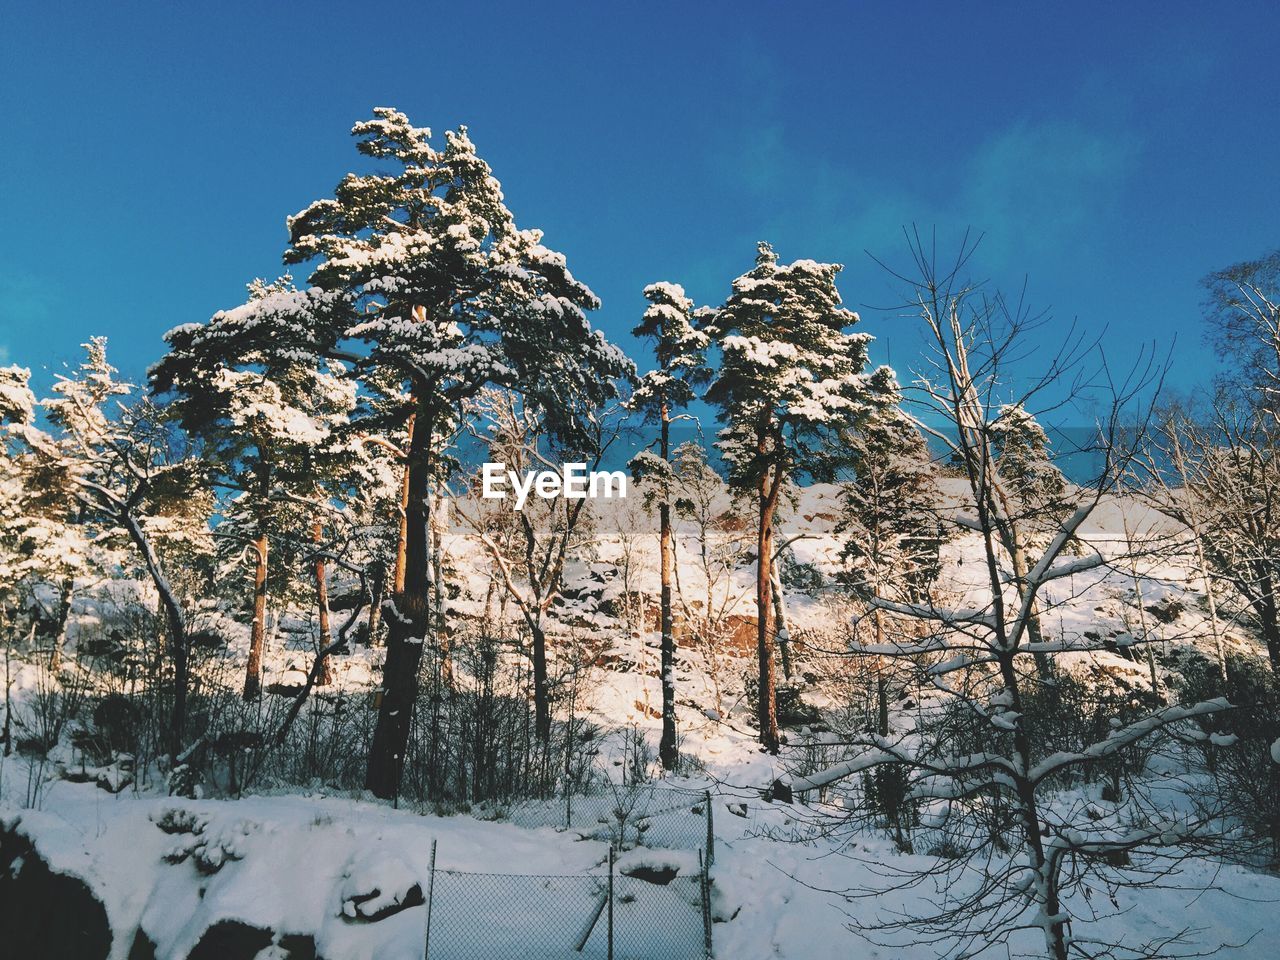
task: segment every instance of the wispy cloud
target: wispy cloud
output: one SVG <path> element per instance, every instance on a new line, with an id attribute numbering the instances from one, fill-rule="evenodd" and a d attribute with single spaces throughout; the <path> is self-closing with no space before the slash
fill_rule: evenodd
<path id="1" fill-rule="evenodd" d="M 947 236 L 968 228 L 983 234 L 982 267 L 997 274 L 1012 270 L 1022 272 L 1056 255 L 1088 249 L 1100 223 L 1111 216 L 1138 164 L 1142 141 L 1117 123 L 1089 125 L 1073 119 L 1016 120 L 986 138 L 939 158 L 935 174 L 911 186 L 871 171 L 855 157 L 838 161 L 794 143 L 781 121 L 766 117 L 751 128 L 749 144 L 740 139 L 734 145 L 735 160 L 724 158 L 721 165 L 742 194 L 756 198 L 767 219 L 760 227 L 808 247 L 790 254 L 832 256 L 850 260 L 867 248 L 880 253 L 898 246 L 903 226 L 938 227 Z"/>
<path id="2" fill-rule="evenodd" d="M 986 234 L 984 258 L 1006 268 L 1023 255 L 1040 256 L 1064 245 L 1087 240 L 1094 219 L 1108 215 L 1135 165 L 1138 149 L 1137 139 L 1127 134 L 1094 130 L 1072 121 L 1045 121 L 1034 123 L 1016 123 L 982 145 L 969 160 L 954 215 L 956 219 L 981 228 Z"/>
<path id="3" fill-rule="evenodd" d="M 0 272 L 0 338 L 0 364 L 7 364 L 21 357 L 15 357 L 13 351 L 19 349 L 24 338 L 33 336 L 55 318 L 56 298 L 51 292 L 48 285 L 29 274 Z"/>
<path id="4" fill-rule="evenodd" d="M 55 305 L 55 297 L 51 294 L 47 285 L 38 281 L 36 277 L 26 274 L 0 272 L 0 332 L 9 333 L 22 329 L 32 329 L 52 318 Z"/>
<path id="5" fill-rule="evenodd" d="M 1135 164 L 1139 144 L 1128 134 L 1089 128 L 1075 121 L 1016 122 L 982 142 L 968 154 L 955 157 L 955 179 L 941 178 L 941 190 L 934 196 L 913 196 L 889 190 L 867 209 L 862 219 L 878 229 L 875 236 L 888 238 L 904 224 L 913 222 L 952 231 L 971 229 L 983 234 L 982 260 L 986 268 L 1001 272 L 1026 269 L 1030 263 L 1087 244 L 1100 223 L 1110 215 Z"/>

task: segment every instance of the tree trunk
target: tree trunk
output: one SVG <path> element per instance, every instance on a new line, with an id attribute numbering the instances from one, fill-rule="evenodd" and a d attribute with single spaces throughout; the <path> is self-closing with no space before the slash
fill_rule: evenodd
<path id="1" fill-rule="evenodd" d="M 12 755 L 12 710 L 11 689 L 12 681 L 11 672 L 12 650 L 12 636 L 8 628 L 7 617 L 0 617 L 0 632 L 5 636 L 5 692 L 4 696 L 5 718 L 3 728 L 0 732 L 0 738 L 4 742 L 3 756 L 7 757 Z M 1 614 L 4 608 L 0 608 Z"/>
<path id="2" fill-rule="evenodd" d="M 660 603 L 661 659 L 662 713 L 662 731 L 659 750 L 660 761 L 665 771 L 674 771 L 678 764 L 675 694 L 675 646 L 672 587 L 674 564 L 674 543 L 669 499 L 665 496 L 659 508 L 660 536 L 660 572 L 661 578 Z M 661 413 L 660 455 L 666 462 L 669 457 L 669 423 L 667 405 L 663 403 Z"/>
<path id="3" fill-rule="evenodd" d="M 1007 545 L 1014 576 L 1017 583 L 1019 600 L 1026 589 L 1027 565 L 1020 539 L 1020 534 L 1014 530 L 1011 544 Z M 1026 623 L 1026 631 L 1028 642 L 1034 645 L 1042 644 L 1043 638 L 1038 601 L 1032 601 Z M 1039 679 L 1043 682 L 1052 680 L 1053 670 L 1050 658 L 1045 652 L 1033 651 L 1033 658 Z"/>
<path id="4" fill-rule="evenodd" d="M 1123 521 L 1123 526 L 1129 558 L 1130 573 L 1134 588 L 1140 630 L 1148 662 L 1149 676 L 1153 695 L 1158 698 L 1160 694 L 1159 679 L 1153 644 L 1149 635 L 1149 629 L 1146 617 L 1145 602 L 1132 541 L 1132 536 L 1127 519 Z"/>
<path id="5" fill-rule="evenodd" d="M 73 578 L 68 577 L 63 580 L 60 588 L 58 608 L 52 633 L 52 649 L 50 657 L 50 672 L 56 676 L 61 669 L 61 665 L 66 626 L 69 618 L 72 603 L 74 582 Z"/>
<path id="6" fill-rule="evenodd" d="M 1216 658 L 1220 676 L 1225 685 L 1228 678 L 1226 657 L 1221 626 L 1218 613 L 1216 600 L 1200 537 L 1198 530 L 1193 530 L 1193 537 L 1196 551 L 1198 571 L 1206 597 Z"/>
<path id="7" fill-rule="evenodd" d="M 785 605 L 785 597 L 782 586 L 780 564 L 777 557 L 771 559 L 770 569 L 772 598 L 775 621 L 775 634 L 783 670 L 784 680 L 790 682 L 792 678 L 792 667 L 790 637 Z"/>
<path id="8" fill-rule="evenodd" d="M 1049 860 L 1045 849 L 1042 825 L 1034 786 L 1026 772 L 1033 754 L 1029 735 L 1020 719 L 1014 726 L 1013 736 L 1015 756 L 1021 758 L 1022 769 L 1012 772 L 1013 788 L 1026 841 L 1030 851 L 1031 866 L 1040 877 L 1042 886 L 1042 911 L 1048 917 L 1059 917 L 1062 912 L 1057 886 L 1057 865 Z M 1020 683 L 1014 663 L 1015 652 L 1004 651 L 999 655 L 998 663 L 1005 690 L 1010 698 L 1010 710 L 1019 716 L 1023 714 Z M 1044 926 L 1046 946 L 1054 960 L 1067 960 L 1065 923 L 1060 921 Z"/>
<path id="9" fill-rule="evenodd" d="M 317 552 L 314 565 L 318 610 L 318 655 L 322 657 L 321 668 L 315 684 L 322 686 L 332 683 L 332 674 L 330 662 L 323 652 L 332 642 L 325 558 Z M 323 523 L 318 520 L 314 522 L 312 531 L 313 543 L 319 548 L 323 543 Z"/>
<path id="10" fill-rule="evenodd" d="M 1258 613 L 1263 638 L 1266 645 L 1273 674 L 1280 677 L 1280 612 L 1276 600 L 1273 581 L 1268 570 L 1259 579 L 1260 596 L 1255 608 Z"/>
<path id="11" fill-rule="evenodd" d="M 377 646 L 377 639 L 381 628 L 382 606 L 385 596 L 386 572 L 385 566 L 379 561 L 374 567 L 372 575 L 373 584 L 371 590 L 370 607 L 368 622 L 367 642 L 370 647 Z"/>
<path id="12" fill-rule="evenodd" d="M 776 466 L 762 470 L 758 486 L 759 508 L 757 539 L 757 564 L 756 587 L 758 666 L 757 717 L 761 743 L 769 753 L 777 754 L 780 743 L 777 719 L 775 671 L 773 655 L 773 616 L 771 566 L 773 547 L 772 529 L 780 478 L 774 475 L 780 468 Z M 758 450 L 762 457 L 768 452 L 766 436 L 762 428 L 758 435 Z"/>
<path id="13" fill-rule="evenodd" d="M 381 799 L 392 799 L 397 795 L 418 684 L 418 672 L 430 618 L 430 551 L 428 535 L 430 519 L 431 427 L 420 406 L 411 437 L 404 497 L 405 507 L 400 551 L 404 561 L 397 560 L 397 588 L 393 593 L 394 608 L 388 618 L 387 654 L 384 664 L 379 711 L 368 759 L 366 787 Z"/>
<path id="14" fill-rule="evenodd" d="M 889 732 L 889 712 L 887 679 L 885 675 L 885 663 L 883 657 L 877 657 L 876 681 L 877 703 L 877 731 L 881 737 L 887 737 Z M 875 634 L 875 640 L 878 648 L 883 642 L 883 631 L 882 612 L 877 609 L 873 611 Z"/>
<path id="15" fill-rule="evenodd" d="M 400 519 L 392 588 L 393 596 L 397 596 L 405 590 L 407 561 L 409 513 L 409 505 L 411 494 L 411 465 L 407 463 L 404 469 L 401 488 Z M 407 422 L 408 441 L 411 455 L 414 448 L 414 432 L 416 415 L 411 415 Z M 423 493 L 424 498 L 430 493 Z"/>
<path id="16" fill-rule="evenodd" d="M 452 640 L 446 616 L 442 533 L 440 527 L 447 517 L 447 503 L 441 501 L 430 533 L 432 574 L 433 634 L 439 659 L 440 678 L 446 689 L 452 691 L 454 686 L 452 663 Z"/>
<path id="17" fill-rule="evenodd" d="M 169 738 L 170 760 L 175 761 L 182 752 L 185 723 L 188 677 L 188 643 L 185 616 L 146 534 L 132 512 L 126 508 L 116 518 L 126 529 L 139 552 L 159 594 L 168 627 L 169 651 L 174 667 L 174 702 L 170 722 Z"/>
<path id="18" fill-rule="evenodd" d="M 535 735 L 540 742 L 548 743 L 551 735 L 551 724 L 546 644 L 545 634 L 539 622 L 531 622 L 533 679 L 534 683 L 535 717 Z"/>
<path id="19" fill-rule="evenodd" d="M 261 663 L 265 637 L 268 562 L 268 537 L 259 527 L 260 533 L 253 546 L 255 552 L 254 609 L 249 653 L 243 692 L 243 698 L 247 701 L 255 700 L 261 695 Z"/>

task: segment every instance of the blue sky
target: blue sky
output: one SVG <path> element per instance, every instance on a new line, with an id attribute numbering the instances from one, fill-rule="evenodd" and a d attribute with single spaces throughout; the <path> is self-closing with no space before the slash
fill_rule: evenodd
<path id="1" fill-rule="evenodd" d="M 597 322 L 627 347 L 648 281 L 681 281 L 699 302 L 720 303 L 731 279 L 751 266 L 756 239 L 770 239 L 784 259 L 809 257 L 845 263 L 841 289 L 905 380 L 919 348 L 914 324 L 871 308 L 895 302 L 892 284 L 863 251 L 903 263 L 902 224 L 915 222 L 953 244 L 967 225 L 986 233 L 977 271 L 1008 288 L 1028 280 L 1032 301 L 1052 308 L 1062 328 L 1076 316 L 1121 365 L 1153 338 L 1166 348 L 1176 334 L 1174 385 L 1193 385 L 1213 370 L 1201 340 L 1198 279 L 1209 270 L 1280 246 L 1280 95 L 1274 53 L 1280 10 L 1275 3 L 1192 4 L 640 3 L 26 4 L 0 0 L 0 361 L 33 366 L 42 385 L 89 334 L 107 334 L 118 366 L 137 378 L 160 353 L 162 332 L 239 302 L 248 279 L 279 274 L 285 217 L 331 189 L 358 162 L 347 131 L 375 105 L 395 105 L 437 132 L 463 122 L 494 169 L 521 226 L 538 226 L 605 302 Z"/>

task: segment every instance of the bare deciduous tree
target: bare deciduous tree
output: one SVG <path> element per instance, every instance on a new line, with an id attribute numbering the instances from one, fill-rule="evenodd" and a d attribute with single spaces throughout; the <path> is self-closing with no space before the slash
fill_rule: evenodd
<path id="1" fill-rule="evenodd" d="M 863 735 L 856 742 L 862 749 L 842 763 L 792 783 L 794 790 L 813 790 L 860 771 L 887 766 L 904 772 L 904 797 L 931 806 L 947 840 L 935 849 L 934 869 L 948 884 L 935 912 L 858 923 L 865 932 L 902 930 L 944 947 L 949 957 L 971 957 L 1025 929 L 1039 929 L 1050 957 L 1111 955 L 1107 944 L 1091 944 L 1083 931 L 1074 929 L 1071 902 L 1093 872 L 1109 868 L 1143 848 L 1181 851 L 1211 835 L 1207 822 L 1179 817 L 1136 790 L 1107 814 L 1093 816 L 1055 801 L 1054 792 L 1075 771 L 1093 771 L 1146 741 L 1229 707 L 1223 698 L 1182 706 L 1158 706 L 1113 718 L 1107 733 L 1059 748 L 1037 736 L 1036 712 L 1062 710 L 1052 679 L 1029 667 L 1037 656 L 1091 653 L 1105 648 L 1099 639 L 1048 638 L 1035 629 L 1037 604 L 1076 577 L 1116 564 L 1093 546 L 1074 557 L 1066 549 L 1099 504 L 1118 489 L 1129 463 L 1120 445 L 1122 416 L 1133 401 L 1158 383 L 1159 371 L 1148 364 L 1117 383 L 1099 360 L 1106 395 L 1097 448 L 1102 464 L 1095 481 L 1070 490 L 1071 511 L 1058 521 L 1048 544 L 1033 550 L 1001 471 L 992 414 L 1010 386 L 1004 366 L 1020 353 L 1037 317 L 1023 307 L 980 292 L 960 279 L 972 247 L 965 245 L 954 267 L 941 272 L 917 239 L 912 246 L 918 275 L 897 277 L 910 285 L 912 307 L 924 320 L 934 362 L 916 382 L 922 425 L 947 448 L 965 478 L 971 514 L 955 518 L 976 540 L 984 571 L 963 605 L 944 606 L 927 597 L 912 602 L 868 593 L 870 608 L 919 621 L 929 627 L 924 639 L 864 645 L 853 653 L 912 663 L 937 715 L 959 725 L 960 736 Z M 1088 355 L 1079 340 L 1071 339 L 1016 401 L 1025 406 L 1055 383 L 1081 384 L 1080 367 Z M 919 872 L 902 867 L 903 884 L 919 883 Z"/>

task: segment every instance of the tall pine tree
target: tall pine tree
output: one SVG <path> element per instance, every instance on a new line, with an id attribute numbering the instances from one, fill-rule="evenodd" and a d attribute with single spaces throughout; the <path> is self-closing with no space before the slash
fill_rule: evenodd
<path id="1" fill-rule="evenodd" d="M 842 529 L 849 535 L 841 554 L 848 568 L 844 578 L 857 590 L 900 601 L 918 601 L 939 573 L 939 552 L 944 537 L 939 514 L 940 492 L 937 480 L 937 470 L 925 440 L 910 418 L 895 404 L 875 411 L 848 439 L 847 451 L 852 478 L 844 487 Z"/>
<path id="2" fill-rule="evenodd" d="M 1034 537 L 1038 545 L 1053 533 L 1071 511 L 1066 499 L 1067 483 L 1064 475 L 1053 459 L 1048 435 L 1036 418 L 1020 404 L 1002 405 L 991 425 L 998 472 L 1007 485 L 1018 508 L 1018 518 Z"/>
<path id="3" fill-rule="evenodd" d="M 87 359 L 69 376 L 58 376 L 52 397 L 42 402 L 58 435 L 30 434 L 41 470 L 63 479 L 83 509 L 83 522 L 100 537 L 124 534 L 158 594 L 167 630 L 167 652 L 173 668 L 172 709 L 168 743 L 170 758 L 175 764 L 183 753 L 190 649 L 186 611 L 173 576 L 194 553 L 208 552 L 210 498 L 204 464 L 175 447 L 172 427 L 163 412 L 147 400 L 130 400 L 134 387 L 119 380 L 107 358 L 105 338 L 92 338 L 86 345 Z"/>
<path id="4" fill-rule="evenodd" d="M 660 614 L 662 690 L 662 731 L 659 753 L 664 770 L 674 770 L 678 761 L 675 703 L 675 643 L 673 613 L 674 541 L 671 516 L 674 480 L 671 462 L 670 425 L 695 398 L 695 387 L 709 376 L 704 360 L 708 337 L 694 327 L 694 305 L 679 285 L 662 282 L 648 285 L 643 292 L 650 305 L 631 334 L 652 340 L 658 368 L 642 376 L 629 402 L 630 408 L 641 412 L 648 422 L 658 424 L 657 455 L 646 451 L 633 460 L 633 470 L 640 478 L 650 474 L 659 480 L 660 588 Z"/>
<path id="5" fill-rule="evenodd" d="M 940 493 L 936 469 L 923 435 L 898 405 L 889 405 L 875 411 L 847 438 L 848 464 L 853 477 L 843 488 L 843 515 L 840 529 L 848 536 L 841 555 L 846 567 L 841 578 L 861 597 L 906 601 L 920 601 L 940 572 L 940 549 L 944 536 L 939 514 Z M 882 737 L 888 734 L 888 679 L 882 658 L 876 658 L 877 728 Z M 885 613 L 873 604 L 870 613 L 876 647 L 885 643 Z"/>
<path id="6" fill-rule="evenodd" d="M 174 394 L 174 407 L 184 427 L 202 443 L 205 460 L 215 469 L 217 484 L 233 493 L 236 524 L 226 524 L 227 531 L 242 532 L 235 549 L 249 553 L 253 562 L 252 625 L 243 696 L 255 700 L 261 690 L 261 663 L 265 640 L 271 542 L 282 526 L 282 505 L 292 499 L 316 499 L 324 466 L 341 457 L 342 428 L 356 404 L 355 385 L 341 365 L 322 361 L 307 353 L 275 349 L 269 346 L 231 351 L 221 337 L 191 337 L 186 327 L 168 333 L 171 350 L 151 371 L 152 383 Z M 247 309 L 274 298 L 298 295 L 288 275 L 270 284 L 259 280 L 250 283 Z M 324 509 L 318 502 L 308 523 L 319 522 Z M 227 314 L 219 314 L 210 326 L 222 325 Z"/>
<path id="7" fill-rule="evenodd" d="M 441 464 L 440 441 L 451 434 L 462 402 L 490 383 L 517 389 L 542 412 L 549 428 L 570 441 L 591 442 L 583 424 L 616 390 L 616 379 L 630 373 L 631 365 L 590 326 L 586 313 L 600 305 L 594 294 L 572 276 L 562 255 L 542 245 L 539 231 L 518 229 L 488 165 L 478 156 L 465 128 L 447 133 L 443 150 L 433 146 L 431 130 L 412 126 L 404 113 L 377 107 L 372 118 L 353 127 L 359 152 L 374 162 L 379 172 L 344 176 L 331 198 L 318 200 L 288 220 L 290 242 L 284 261 L 310 267 L 310 289 L 275 293 L 169 338 L 174 348 L 194 352 L 199 340 L 217 337 L 230 352 L 275 351 L 319 364 L 324 358 L 345 361 L 369 397 L 386 399 L 378 414 L 381 423 L 414 421 L 407 456 L 403 584 L 389 600 L 387 649 L 378 718 L 368 762 L 367 787 L 379 797 L 392 797 L 397 791 L 417 687 L 418 666 L 431 630 L 430 490 Z"/>
<path id="8" fill-rule="evenodd" d="M 835 280 L 842 266 L 801 260 L 782 266 L 769 244 L 761 242 L 755 268 L 734 281 L 732 292 L 708 325 L 722 351 L 721 367 L 705 398 L 718 408 L 723 427 L 718 445 L 730 468 L 730 483 L 753 494 L 757 502 L 756 577 L 758 683 L 758 719 L 761 743 L 772 753 L 779 747 L 776 705 L 771 565 L 774 557 L 774 519 L 784 483 L 802 473 L 819 478 L 831 472 L 836 439 L 894 393 L 893 373 L 885 366 L 867 373 L 870 335 L 846 332 L 859 317 L 842 306 Z"/>
<path id="9" fill-rule="evenodd" d="M 1000 406 L 989 426 L 998 481 L 992 486 L 1004 500 L 1009 519 L 1001 537 L 1013 568 L 1014 578 L 1020 594 L 1024 593 L 1029 564 L 1025 555 L 1028 550 L 1042 550 L 1047 546 L 1073 511 L 1065 477 L 1052 459 L 1048 435 L 1035 417 L 1021 403 Z M 1039 602 L 1032 602 L 1027 633 L 1034 644 L 1043 641 Z M 1034 658 L 1039 673 L 1045 681 L 1052 677 L 1050 654 L 1037 653 Z M 1078 549 L 1075 539 L 1068 542 L 1068 549 Z"/>

